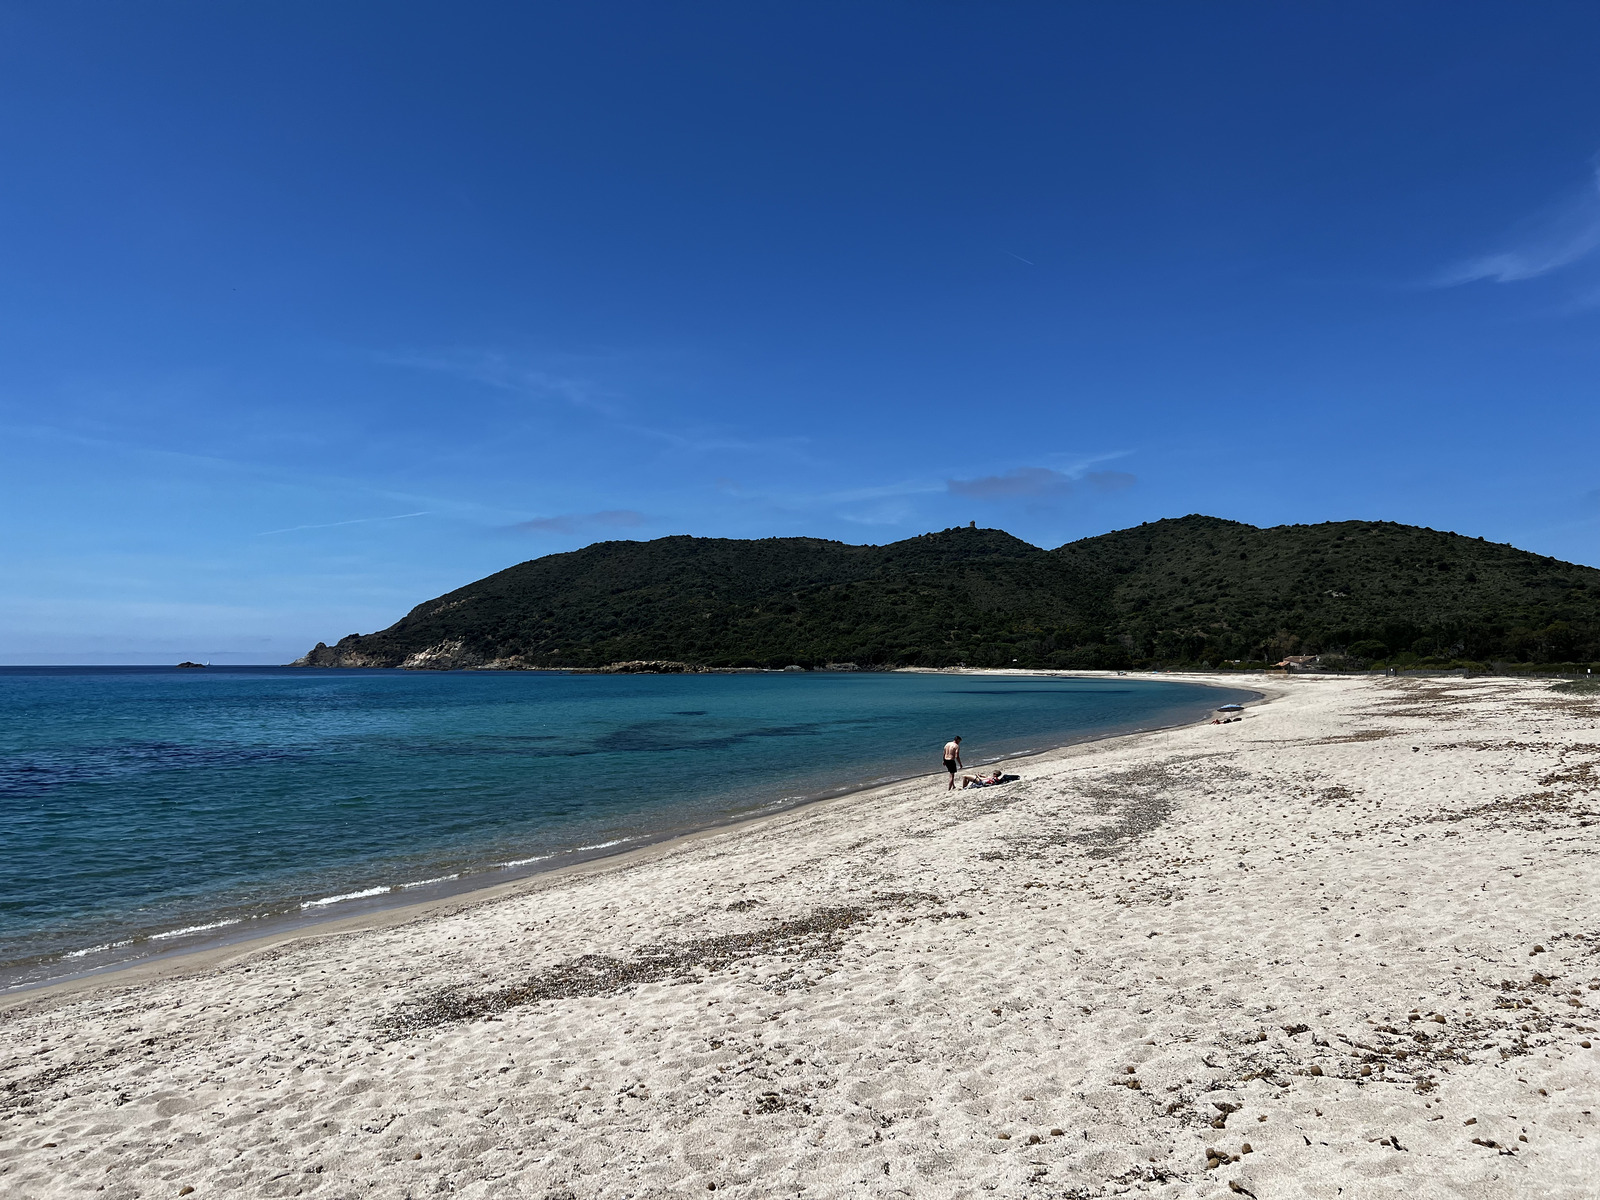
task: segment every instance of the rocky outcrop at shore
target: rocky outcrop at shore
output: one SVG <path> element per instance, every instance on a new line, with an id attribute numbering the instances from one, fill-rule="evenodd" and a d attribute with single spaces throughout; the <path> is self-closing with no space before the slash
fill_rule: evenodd
<path id="1" fill-rule="evenodd" d="M 307 654 L 288 665 L 300 667 L 345 668 L 396 668 L 415 670 L 547 670 L 551 668 L 516 656 L 489 659 L 470 649 L 459 639 L 443 641 L 423 648 L 405 656 L 368 647 L 361 636 L 352 633 L 331 647 L 320 642 Z M 706 672 L 708 667 L 674 660 L 627 660 L 589 668 L 567 668 L 573 673 L 630 674 L 677 674 Z"/>
<path id="2" fill-rule="evenodd" d="M 332 648 L 321 641 L 305 655 L 289 664 L 296 667 L 321 667 L 325 668 L 342 667 L 397 667 L 402 660 L 400 656 L 387 653 L 368 653 L 361 647 L 362 637 L 358 634 L 352 634 L 340 639 Z"/>
<path id="3" fill-rule="evenodd" d="M 677 661 L 659 660 L 635 660 L 622 662 L 614 662 L 602 667 L 585 669 L 575 673 L 596 673 L 619 674 L 647 673 L 656 674 L 700 673 L 708 671 L 706 667 Z"/>
<path id="4" fill-rule="evenodd" d="M 467 649 L 461 640 L 452 640 L 427 647 L 410 655 L 401 662 L 401 667 L 406 669 L 451 670 L 469 669 L 483 665 L 485 660 L 482 655 Z"/>
<path id="5" fill-rule="evenodd" d="M 462 640 L 449 640 L 428 646 L 403 656 L 386 649 L 371 650 L 364 646 L 361 635 L 352 634 L 343 638 L 332 648 L 320 642 L 306 655 L 289 665 L 298 667 L 383 668 L 396 667 L 425 670 L 457 670 L 475 668 L 487 665 L 484 656 L 466 648 Z"/>

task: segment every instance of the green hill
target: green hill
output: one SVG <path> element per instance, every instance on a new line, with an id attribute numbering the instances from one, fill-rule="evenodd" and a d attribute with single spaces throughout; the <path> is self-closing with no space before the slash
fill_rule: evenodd
<path id="1" fill-rule="evenodd" d="M 877 547 L 801 538 L 738 540 L 670 537 L 648 542 L 609 542 L 524 562 L 418 606 L 387 630 L 315 647 L 300 666 L 593 667 L 627 660 L 672 660 L 701 666 L 942 665 L 1061 667 L 1216 664 L 1236 660 L 1275 660 L 1287 654 L 1341 652 L 1366 661 L 1584 662 L 1600 658 L 1600 571 L 1450 533 L 1384 522 L 1342 522 L 1265 529 L 1198 515 L 1146 524 L 1042 551 L 1001 531 L 955 528 Z"/>

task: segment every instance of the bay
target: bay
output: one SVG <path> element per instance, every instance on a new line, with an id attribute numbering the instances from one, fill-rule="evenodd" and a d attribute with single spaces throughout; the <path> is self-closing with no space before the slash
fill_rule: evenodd
<path id="1" fill-rule="evenodd" d="M 968 766 L 1095 737 L 1193 720 L 1254 693 L 1169 680 L 902 673 L 783 673 L 613 676 L 510 672 L 315 671 L 266 668 L 3 668 L 0 682 L 0 986 L 17 986 L 300 921 L 461 890 L 918 773 L 929 773 L 930 805 L 944 796 L 939 749 L 952 734 L 963 734 Z"/>

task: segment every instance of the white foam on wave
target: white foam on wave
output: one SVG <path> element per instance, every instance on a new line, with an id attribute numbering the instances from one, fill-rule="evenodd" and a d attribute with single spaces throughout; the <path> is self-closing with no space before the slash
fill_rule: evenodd
<path id="1" fill-rule="evenodd" d="M 371 888 L 360 891 L 332 896 L 304 902 L 300 905 L 301 909 L 326 906 L 347 901 L 371 897 L 388 893 L 394 889 L 386 885 Z"/>
<path id="2" fill-rule="evenodd" d="M 577 853 L 607 848 L 636 840 L 630 837 L 624 837 L 601 843 L 574 848 L 570 853 Z"/>
<path id="3" fill-rule="evenodd" d="M 608 848 L 637 840 L 632 837 L 624 837 L 600 843 L 571 848 L 559 853 L 566 854 L 574 854 Z M 491 869 L 509 869 L 541 862 L 557 856 L 553 853 L 492 864 Z"/>
<path id="4" fill-rule="evenodd" d="M 490 869 L 508 869 L 532 864 L 553 857 L 553 855 L 541 855 L 533 857 L 494 864 Z"/>
<path id="5" fill-rule="evenodd" d="M 220 921 L 176 929 L 150 935 L 149 940 L 154 941 L 168 939 L 235 925 L 242 923 L 242 919 L 225 919 Z"/>
<path id="6" fill-rule="evenodd" d="M 400 889 L 407 889 L 431 885 L 455 880 L 461 877 L 459 872 L 447 875 L 418 881 L 409 882 L 398 885 Z"/>
<path id="7" fill-rule="evenodd" d="M 778 798 L 759 805 L 747 811 L 751 813 L 765 813 L 772 812 L 798 804 L 804 801 L 809 797 L 802 795 L 779 797 Z M 736 818 L 742 814 L 734 813 L 729 815 Z"/>
<path id="8" fill-rule="evenodd" d="M 128 946 L 132 944 L 132 938 L 73 951 L 63 954 L 62 958 L 73 959 Z"/>

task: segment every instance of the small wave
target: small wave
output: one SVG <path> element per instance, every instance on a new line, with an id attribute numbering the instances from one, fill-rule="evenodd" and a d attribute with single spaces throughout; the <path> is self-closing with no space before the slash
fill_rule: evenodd
<path id="1" fill-rule="evenodd" d="M 803 802 L 805 797 L 787 797 L 766 802 L 745 810 L 731 810 L 726 813 L 726 820 L 738 820 L 744 817 L 755 815 L 773 814 Z"/>
<path id="2" fill-rule="evenodd" d="M 574 848 L 568 853 L 577 853 L 606 848 L 630 842 L 637 839 L 629 837 L 625 837 L 601 843 Z"/>
<path id="3" fill-rule="evenodd" d="M 203 924 L 166 931 L 150 935 L 149 940 L 154 941 L 174 938 L 234 925 L 242 923 L 242 919 L 227 919 L 216 922 Z"/>
<path id="4" fill-rule="evenodd" d="M 636 840 L 636 838 L 624 837 L 600 843 L 575 847 L 559 852 L 563 854 L 574 854 L 608 848 Z M 492 864 L 491 869 L 510 869 L 545 861 L 557 856 L 553 853 Z"/>
<path id="5" fill-rule="evenodd" d="M 544 861 L 554 856 L 549 854 L 522 859 L 509 861 L 493 864 L 490 869 L 509 869 Z"/>
<path id="6" fill-rule="evenodd" d="M 398 889 L 407 889 L 431 885 L 455 880 L 461 877 L 458 872 L 444 876 L 399 884 Z"/>
<path id="7" fill-rule="evenodd" d="M 390 892 L 393 888 L 386 886 L 378 886 L 360 891 L 332 896 L 304 902 L 300 906 L 302 910 L 313 907 L 321 907 L 352 900 L 372 897 Z"/>
<path id="8" fill-rule="evenodd" d="M 132 938 L 64 953 L 61 957 L 65 959 L 75 959 L 102 952 L 125 947 L 132 944 Z"/>

